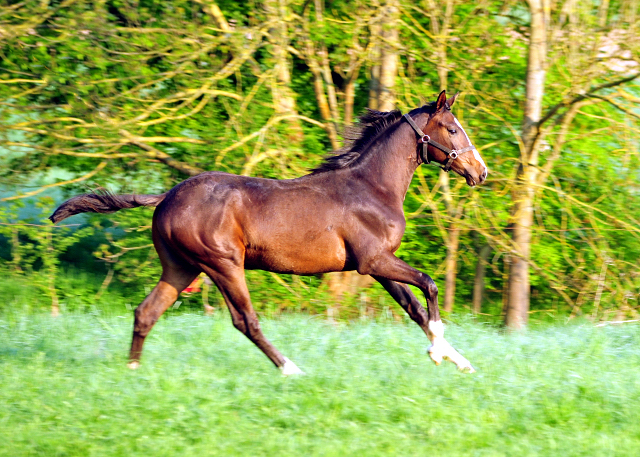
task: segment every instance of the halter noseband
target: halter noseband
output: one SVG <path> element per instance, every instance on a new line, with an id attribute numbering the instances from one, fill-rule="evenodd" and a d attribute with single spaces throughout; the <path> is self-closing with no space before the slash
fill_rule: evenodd
<path id="1" fill-rule="evenodd" d="M 476 149 L 472 144 L 460 150 L 450 149 L 431 139 L 431 137 L 423 132 L 414 121 L 409 114 L 404 114 L 404 117 L 417 134 L 419 136 L 418 143 L 423 145 L 421 153 L 421 158 L 423 163 L 430 164 L 431 162 L 428 156 L 428 146 L 431 145 L 445 153 L 447 157 L 447 161 L 443 166 L 437 165 L 446 172 L 449 171 L 454 160 L 458 158 L 460 154 Z"/>

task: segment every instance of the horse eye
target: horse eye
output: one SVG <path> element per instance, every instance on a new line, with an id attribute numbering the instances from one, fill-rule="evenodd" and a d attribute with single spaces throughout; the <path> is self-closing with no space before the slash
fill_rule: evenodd
<path id="1" fill-rule="evenodd" d="M 450 134 L 455 134 L 457 131 L 454 129 L 450 129 L 448 130 Z"/>

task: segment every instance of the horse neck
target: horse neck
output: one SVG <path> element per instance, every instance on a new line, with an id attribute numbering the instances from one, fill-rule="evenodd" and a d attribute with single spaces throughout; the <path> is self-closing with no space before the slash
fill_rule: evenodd
<path id="1" fill-rule="evenodd" d="M 353 170 L 379 192 L 383 193 L 401 205 L 403 201 L 415 171 L 419 164 L 417 160 L 416 137 L 412 128 L 405 122 L 401 122 L 390 135 L 383 136 L 372 144 L 366 154 Z"/>

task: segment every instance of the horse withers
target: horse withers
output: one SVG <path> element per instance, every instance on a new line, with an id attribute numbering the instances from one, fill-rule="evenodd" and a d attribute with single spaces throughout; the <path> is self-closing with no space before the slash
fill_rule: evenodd
<path id="1" fill-rule="evenodd" d="M 363 275 L 370 275 L 381 284 L 423 330 L 431 342 L 428 352 L 437 365 L 444 359 L 454 362 L 460 370 L 474 371 L 470 363 L 445 340 L 437 299 L 438 288 L 430 276 L 410 266 L 395 256 L 405 229 L 403 202 L 415 170 L 420 164 L 433 162 L 464 177 L 470 186 L 484 183 L 488 171 L 481 157 L 451 110 L 457 96 L 447 99 L 443 90 L 436 101 L 413 110 L 404 116 L 398 111 L 385 112 L 369 111 L 360 118 L 359 129 L 350 144 L 305 176 L 288 180 L 261 179 L 218 172 L 206 172 L 186 180 L 162 195 L 118 195 L 102 192 L 77 196 L 63 203 L 50 218 L 54 223 L 81 212 L 107 213 L 139 206 L 155 206 L 151 235 L 162 266 L 162 274 L 158 283 L 136 310 L 129 366 L 135 369 L 139 364 L 144 340 L 163 312 L 176 301 L 178 294 L 202 272 L 209 276 L 224 297 L 235 327 L 249 338 L 285 374 L 301 373 L 298 367 L 281 353 L 263 334 L 251 302 L 245 279 L 245 269 L 259 269 L 279 273 L 302 275 L 354 270 Z M 407 285 L 417 286 L 426 297 L 427 309 L 423 307 Z"/>

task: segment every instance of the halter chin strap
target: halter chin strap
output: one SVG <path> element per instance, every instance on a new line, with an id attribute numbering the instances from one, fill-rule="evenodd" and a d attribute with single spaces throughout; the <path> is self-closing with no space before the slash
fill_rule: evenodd
<path id="1" fill-rule="evenodd" d="M 436 164 L 446 172 L 450 171 L 453 161 L 461 154 L 476 149 L 472 144 L 460 150 L 450 149 L 433 140 L 419 128 L 409 114 L 404 114 L 404 117 L 417 134 L 419 136 L 418 143 L 423 145 L 421 153 L 421 159 L 423 163 L 430 164 L 431 162 L 428 155 L 428 146 L 430 145 L 444 152 L 447 157 L 446 163 L 442 166 L 440 164 Z"/>

